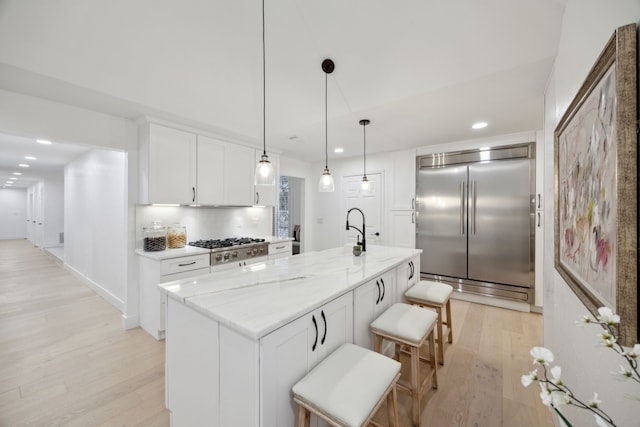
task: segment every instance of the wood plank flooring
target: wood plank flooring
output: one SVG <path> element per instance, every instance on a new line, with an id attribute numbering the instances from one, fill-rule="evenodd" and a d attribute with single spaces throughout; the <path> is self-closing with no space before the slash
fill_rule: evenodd
<path id="1" fill-rule="evenodd" d="M 123 332 L 119 313 L 108 303 L 78 281 L 52 257 L 23 240 L 0 241 L 0 426 L 169 426 L 169 413 L 164 407 L 164 342 L 155 340 L 140 328 Z M 439 366 L 438 375 L 439 388 L 428 393 L 423 401 L 422 426 L 553 426 L 549 413 L 539 401 L 536 387 L 524 389 L 520 384 L 520 376 L 532 369 L 529 348 L 542 342 L 542 319 L 540 315 L 513 311 L 454 300 L 452 304 L 454 323 L 454 343 L 445 347 L 445 366 Z M 401 426 L 410 426 L 410 397 L 399 393 Z M 382 410 L 378 417 L 384 424 L 386 417 Z"/>

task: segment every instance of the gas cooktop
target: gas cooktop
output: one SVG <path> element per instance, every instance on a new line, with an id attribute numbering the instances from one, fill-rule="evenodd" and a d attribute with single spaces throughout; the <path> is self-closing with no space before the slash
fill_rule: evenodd
<path id="1" fill-rule="evenodd" d="M 265 239 L 255 238 L 242 237 L 240 238 L 214 239 L 206 240 L 198 240 L 193 242 L 189 242 L 188 245 L 203 248 L 212 249 L 229 248 L 239 246 L 265 242 Z"/>

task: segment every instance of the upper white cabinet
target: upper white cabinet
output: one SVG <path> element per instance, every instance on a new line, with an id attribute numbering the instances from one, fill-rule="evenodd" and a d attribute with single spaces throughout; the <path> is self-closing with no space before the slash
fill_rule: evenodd
<path id="1" fill-rule="evenodd" d="M 196 164 L 197 142 L 196 134 L 151 123 L 142 127 L 140 133 L 140 198 L 142 203 L 173 204 L 193 204 L 196 200 Z"/>
<path id="2" fill-rule="evenodd" d="M 217 140 L 212 138 L 154 123 L 146 123 L 140 127 L 140 202 L 144 204 L 161 204 L 250 206 L 255 204 L 254 197 L 253 175 L 255 166 L 255 149 Z"/>
<path id="3" fill-rule="evenodd" d="M 391 199 L 391 210 L 415 210 L 416 167 L 416 154 L 415 150 L 391 152 L 392 170 L 392 185 L 390 197 Z"/>
<path id="4" fill-rule="evenodd" d="M 253 203 L 254 205 L 269 206 L 276 206 L 278 201 L 279 175 L 279 156 L 272 154 L 268 154 L 269 160 L 272 164 L 275 171 L 276 177 L 274 186 L 256 185 L 254 187 L 254 198 Z M 255 162 L 252 174 L 255 172 L 255 168 L 260 160 L 264 150 L 255 150 Z"/>
<path id="5" fill-rule="evenodd" d="M 226 205 L 247 206 L 252 205 L 253 173 L 253 157 L 254 149 L 220 141 L 198 134 L 197 141 L 197 203 L 203 205 Z"/>

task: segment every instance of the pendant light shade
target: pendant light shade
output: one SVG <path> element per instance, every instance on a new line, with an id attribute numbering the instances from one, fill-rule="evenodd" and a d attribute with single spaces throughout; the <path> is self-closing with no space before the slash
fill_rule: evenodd
<path id="1" fill-rule="evenodd" d="M 319 187 L 318 185 L 319 192 L 335 192 L 335 186 L 333 178 L 328 167 L 328 140 L 327 97 L 328 75 L 333 72 L 335 65 L 331 59 L 325 59 L 322 63 L 322 69 L 325 73 L 325 166 L 324 171 L 319 181 Z"/>
<path id="2" fill-rule="evenodd" d="M 265 41 L 265 23 L 264 0 L 262 0 L 262 49 L 263 81 L 263 153 L 260 160 L 257 165 L 255 170 L 254 181 L 254 185 L 275 185 L 275 172 L 273 166 L 269 160 L 266 151 L 266 74 Z"/>
<path id="3" fill-rule="evenodd" d="M 363 159 L 364 163 L 363 172 L 363 176 L 360 187 L 360 194 L 370 194 L 371 190 L 371 184 L 368 179 L 366 173 L 366 127 L 371 121 L 367 119 L 359 120 L 359 124 L 363 126 L 363 136 L 364 144 Z"/>

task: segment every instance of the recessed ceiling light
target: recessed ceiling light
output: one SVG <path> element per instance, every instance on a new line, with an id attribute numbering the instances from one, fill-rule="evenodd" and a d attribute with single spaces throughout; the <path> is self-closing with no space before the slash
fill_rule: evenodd
<path id="1" fill-rule="evenodd" d="M 27 164 L 22 163 L 24 164 L 19 164 L 18 166 L 23 168 L 27 168 L 31 166 Z"/>
<path id="2" fill-rule="evenodd" d="M 25 156 L 24 158 L 28 160 L 37 160 L 37 158 L 32 156 Z"/>
<path id="3" fill-rule="evenodd" d="M 13 175 L 22 175 L 22 173 L 18 172 L 13 172 Z"/>
<path id="4" fill-rule="evenodd" d="M 486 127 L 489 125 L 485 122 L 476 122 L 478 123 L 474 123 L 472 126 L 473 129 L 481 129 Z"/>
<path id="5" fill-rule="evenodd" d="M 11 181 L 16 180 L 19 178 L 14 177 L 10 177 L 9 180 L 13 180 Z"/>
<path id="6" fill-rule="evenodd" d="M 344 152 L 344 149 L 339 147 L 334 149 L 334 153 L 340 153 Z"/>
<path id="7" fill-rule="evenodd" d="M 41 139 L 37 140 L 37 142 L 41 144 L 48 145 L 52 144 L 51 141 L 45 140 L 39 140 Z"/>
<path id="8" fill-rule="evenodd" d="M 8 185 L 12 185 L 14 183 L 10 181 L 8 181 L 4 184 Z"/>

